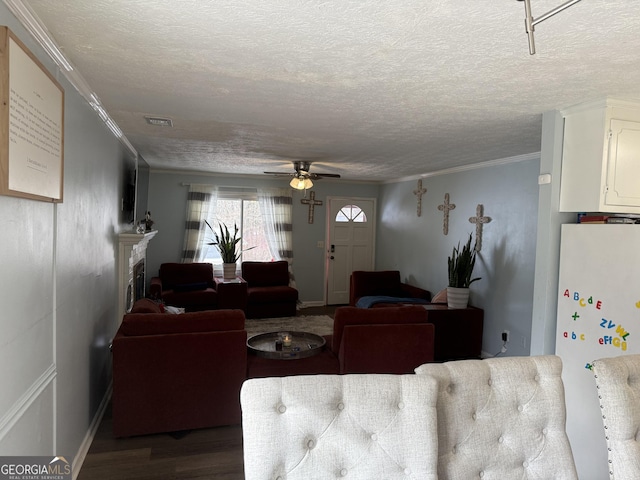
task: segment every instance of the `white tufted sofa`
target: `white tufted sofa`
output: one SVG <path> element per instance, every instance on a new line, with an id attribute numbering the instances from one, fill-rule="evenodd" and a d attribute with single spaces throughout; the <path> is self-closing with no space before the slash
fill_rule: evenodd
<path id="1" fill-rule="evenodd" d="M 343 478 L 350 480 L 380 480 L 384 479 L 423 480 L 437 480 L 436 385 L 434 379 L 413 375 L 322 375 L 254 379 L 246 381 L 241 392 L 243 419 L 245 480 L 279 479 L 320 480 Z"/>
<path id="2" fill-rule="evenodd" d="M 438 380 L 438 475 L 440 480 L 481 479 L 486 480 L 531 479 L 577 479 L 576 469 L 565 428 L 566 412 L 561 374 L 562 366 L 560 358 L 555 356 L 511 357 L 448 362 L 441 364 L 425 364 L 416 369 L 417 376 L 428 375 Z"/>
<path id="3" fill-rule="evenodd" d="M 611 358 L 607 358 L 594 361 L 592 370 L 595 376 L 608 450 L 610 478 L 617 480 L 635 480 L 640 479 L 640 355 L 635 354 Z"/>
<path id="4" fill-rule="evenodd" d="M 471 479 L 494 480 L 576 480 L 577 473 L 565 429 L 565 407 L 560 358 L 553 356 L 458 361 L 419 366 L 415 375 L 360 375 L 265 378 L 245 381 L 241 394 L 243 421 L 245 474 L 247 480 L 297 480 L 345 478 L 349 480 L 416 479 L 464 480 Z"/>

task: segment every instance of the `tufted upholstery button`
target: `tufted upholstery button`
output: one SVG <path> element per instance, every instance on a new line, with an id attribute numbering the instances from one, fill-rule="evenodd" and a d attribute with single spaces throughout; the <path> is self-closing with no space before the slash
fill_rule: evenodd
<path id="1" fill-rule="evenodd" d="M 278 412 L 281 413 L 285 413 L 286 411 L 286 407 L 282 404 L 281 403 L 278 407 Z"/>
<path id="2" fill-rule="evenodd" d="M 412 472 L 410 468 L 405 468 L 404 470 L 404 474 L 407 475 L 411 475 Z"/>
<path id="3" fill-rule="evenodd" d="M 347 473 L 347 469 L 344 468 L 340 470 L 340 476 L 344 477 L 346 476 L 348 472 Z"/>
<path id="4" fill-rule="evenodd" d="M 483 478 L 485 474 L 484 471 L 480 471 L 479 473 L 479 477 L 482 478 Z"/>
<path id="5" fill-rule="evenodd" d="M 488 381 L 488 385 L 491 386 L 493 382 L 492 383 L 492 379 L 489 379 Z"/>
<path id="6" fill-rule="evenodd" d="M 547 428 L 543 428 L 542 433 L 544 434 L 542 435 L 546 435 L 548 434 L 548 430 Z"/>
<path id="7" fill-rule="evenodd" d="M 284 479 L 280 476 L 279 476 L 274 480 L 282 480 Z"/>
<path id="8" fill-rule="evenodd" d="M 371 440 L 376 441 L 377 441 L 378 437 L 379 436 L 375 433 L 371 434 Z"/>
<path id="9" fill-rule="evenodd" d="M 456 454 L 457 452 L 457 445 L 454 445 L 452 449 L 452 453 Z"/>
<path id="10" fill-rule="evenodd" d="M 473 413 L 472 415 L 472 419 L 475 420 L 477 419 L 477 417 L 476 413 Z"/>
<path id="11" fill-rule="evenodd" d="M 518 406 L 518 411 L 521 412 L 524 410 L 524 407 L 521 405 Z"/>
<path id="12" fill-rule="evenodd" d="M 401 410 L 405 408 L 405 406 L 404 402 L 399 402 L 398 405 L 398 409 L 402 409 Z"/>
<path id="13" fill-rule="evenodd" d="M 447 393 L 451 393 L 453 389 L 451 385 L 448 385 L 446 389 Z"/>
<path id="14" fill-rule="evenodd" d="M 337 406 L 338 410 L 344 410 L 345 406 L 341 401 Z"/>
<path id="15" fill-rule="evenodd" d="M 500 443 L 503 443 L 504 439 L 503 436 L 501 436 L 498 438 L 498 442 Z"/>
<path id="16" fill-rule="evenodd" d="M 526 461 L 523 462 L 523 467 L 526 468 L 529 466 L 529 463 Z"/>
<path id="17" fill-rule="evenodd" d="M 313 449 L 315 446 L 315 441 L 313 439 L 309 439 L 307 442 L 307 446 L 309 449 Z"/>
<path id="18" fill-rule="evenodd" d="M 540 377 L 537 373 L 534 377 L 534 379 L 537 383 L 540 379 Z"/>

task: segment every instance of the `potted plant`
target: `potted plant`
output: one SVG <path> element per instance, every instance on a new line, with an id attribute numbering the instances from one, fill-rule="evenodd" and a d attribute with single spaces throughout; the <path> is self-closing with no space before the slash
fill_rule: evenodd
<path id="1" fill-rule="evenodd" d="M 223 262 L 223 279 L 232 279 L 236 277 L 236 263 L 239 258 L 242 250 L 237 247 L 241 241 L 241 237 L 238 237 L 239 228 L 234 223 L 234 232 L 232 236 L 227 226 L 223 223 L 219 223 L 219 234 L 213 229 L 209 223 L 205 219 L 205 222 L 215 237 L 215 241 L 209 242 L 206 245 L 212 245 L 217 247 Z M 255 247 L 252 247 L 244 250 L 245 251 Z"/>
<path id="2" fill-rule="evenodd" d="M 475 245 L 471 246 L 472 235 L 470 233 L 468 241 L 460 250 L 460 242 L 453 250 L 452 254 L 448 259 L 448 275 L 447 300 L 449 308 L 466 308 L 468 304 L 469 292 L 469 288 L 470 284 L 480 279 L 480 277 L 472 278 L 473 269 L 475 265 L 476 255 Z"/>

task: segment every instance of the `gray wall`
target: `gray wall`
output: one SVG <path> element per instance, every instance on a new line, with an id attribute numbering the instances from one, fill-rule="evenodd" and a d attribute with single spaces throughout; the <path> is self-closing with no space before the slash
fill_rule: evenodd
<path id="1" fill-rule="evenodd" d="M 422 187 L 428 189 L 422 200 L 422 217 L 416 217 L 417 198 L 412 192 L 417 187 L 417 180 L 386 185 L 382 188 L 379 204 L 379 217 L 377 243 L 377 269 L 400 269 L 405 281 L 436 293 L 447 285 L 447 259 L 455 245 L 466 241 L 471 232 L 475 236 L 475 226 L 468 219 L 475 216 L 478 203 L 484 205 L 484 215 L 493 219 L 483 227 L 482 249 L 477 258 L 474 274 L 482 279 L 472 284 L 470 304 L 485 309 L 483 351 L 493 355 L 500 351 L 502 345 L 500 334 L 504 329 L 509 330 L 511 338 L 507 355 L 528 355 L 530 346 L 532 301 L 534 277 L 538 196 L 537 176 L 539 169 L 539 158 L 424 178 Z M 451 202 L 457 207 L 450 211 L 448 236 L 443 233 L 443 213 L 436 208 L 444 202 L 445 193 L 449 193 Z"/>
<path id="2" fill-rule="evenodd" d="M 119 225 L 121 190 L 125 159 L 121 145 L 85 101 L 57 71 L 54 65 L 23 29 L 4 5 L 0 3 L 0 23 L 9 26 L 58 79 L 65 89 L 64 202 L 58 205 L 0 195 L 0 266 L 0 304 L 3 310 L 0 319 L 0 455 L 65 455 L 72 459 L 81 451 L 92 421 L 101 406 L 109 387 L 111 372 L 108 344 L 116 329 L 116 234 L 123 226 Z"/>
<path id="3" fill-rule="evenodd" d="M 156 275 L 162 262 L 179 262 L 183 245 L 187 195 L 189 183 L 209 184 L 222 186 L 283 188 L 288 186 L 287 179 L 272 177 L 238 177 L 203 175 L 150 170 L 148 207 L 155 222 L 153 228 L 159 231 L 149 245 L 147 261 L 147 265 L 150 275 Z M 301 301 L 307 304 L 324 304 L 324 249 L 317 247 L 318 241 L 325 241 L 326 229 L 326 196 L 345 196 L 377 198 L 380 186 L 372 184 L 337 182 L 326 179 L 314 182 L 315 199 L 323 201 L 323 205 L 314 207 L 314 224 L 308 224 L 308 206 L 300 203 L 304 193 L 297 191 L 293 192 L 293 248 L 294 252 L 293 269 Z"/>

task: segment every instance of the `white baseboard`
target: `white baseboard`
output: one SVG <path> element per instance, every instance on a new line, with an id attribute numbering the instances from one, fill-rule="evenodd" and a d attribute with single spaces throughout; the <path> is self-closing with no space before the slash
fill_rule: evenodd
<path id="1" fill-rule="evenodd" d="M 300 303 L 300 309 L 308 308 L 309 307 L 321 307 L 325 306 L 324 302 L 322 301 L 306 301 Z"/>
<path id="2" fill-rule="evenodd" d="M 72 473 L 73 471 L 72 479 L 76 480 L 79 474 L 87 454 L 94 439 L 98 428 L 102 420 L 108 405 L 111 398 L 113 388 L 112 383 L 110 383 L 104 396 L 94 417 L 75 457 L 72 466 Z"/>

